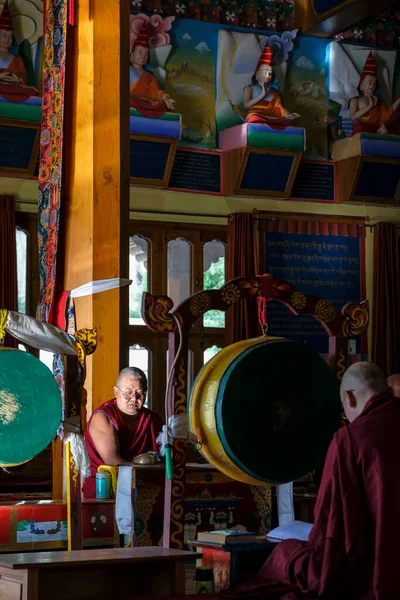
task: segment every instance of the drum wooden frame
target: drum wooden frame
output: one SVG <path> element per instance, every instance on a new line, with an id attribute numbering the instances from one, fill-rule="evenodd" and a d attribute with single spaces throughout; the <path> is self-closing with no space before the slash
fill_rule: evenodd
<path id="1" fill-rule="evenodd" d="M 175 309 L 171 299 L 166 296 L 154 296 L 148 293 L 143 294 L 142 315 L 147 327 L 156 332 L 169 334 L 169 360 L 170 368 L 174 365 L 168 400 L 169 415 L 185 414 L 187 409 L 188 388 L 189 334 L 190 330 L 199 317 L 209 310 L 221 310 L 225 312 L 234 304 L 242 299 L 263 297 L 263 276 L 239 278 L 229 281 L 219 290 L 202 291 L 191 295 Z M 335 310 L 335 317 L 327 323 L 323 318 L 330 303 L 316 296 L 297 291 L 295 286 L 284 280 L 272 278 L 272 298 L 283 303 L 295 314 L 309 314 L 321 323 L 330 339 L 330 363 L 338 379 L 343 375 L 348 361 L 348 345 L 347 338 L 365 334 L 369 319 L 368 302 L 345 305 L 340 313 Z M 164 515 L 164 547 L 183 548 L 184 540 L 183 506 L 186 456 L 185 458 L 185 440 L 174 440 L 173 449 L 174 467 L 172 481 L 166 479 Z M 302 294 L 302 303 L 294 303 L 295 294 Z M 324 304 L 324 311 L 321 311 L 321 300 Z"/>

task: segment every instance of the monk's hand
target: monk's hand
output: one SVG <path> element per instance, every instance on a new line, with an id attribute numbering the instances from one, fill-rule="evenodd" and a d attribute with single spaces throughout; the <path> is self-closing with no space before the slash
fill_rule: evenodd
<path id="1" fill-rule="evenodd" d="M 9 83 L 18 84 L 22 82 L 22 79 L 17 76 L 17 75 L 6 72 L 6 73 L 3 74 L 5 75 L 2 79 L 4 82 Z"/>
<path id="2" fill-rule="evenodd" d="M 267 82 L 263 82 L 262 87 L 262 98 L 265 98 L 267 96 L 269 88 Z"/>
<path id="3" fill-rule="evenodd" d="M 168 109 L 173 110 L 174 108 L 175 101 L 171 99 L 168 95 L 165 94 L 163 97 L 163 100 L 166 105 Z"/>
<path id="4" fill-rule="evenodd" d="M 1 73 L 0 74 L 0 81 L 4 81 L 10 83 L 12 82 L 12 77 L 10 73 L 6 71 L 5 71 Z"/>

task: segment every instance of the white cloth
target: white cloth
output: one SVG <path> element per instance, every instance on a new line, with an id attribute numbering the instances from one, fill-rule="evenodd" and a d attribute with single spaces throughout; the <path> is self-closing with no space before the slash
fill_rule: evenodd
<path id="1" fill-rule="evenodd" d="M 60 329 L 52 325 L 44 323 L 24 314 L 12 311 L 8 311 L 7 318 L 6 331 L 22 343 L 38 349 L 45 350 L 57 354 L 77 355 L 76 345 L 73 339 Z"/>
<path id="2" fill-rule="evenodd" d="M 293 521 L 277 528 L 269 532 L 267 537 L 281 540 L 294 539 L 303 541 L 307 541 L 312 528 L 312 524 L 304 522 L 298 521 Z"/>
<path id="3" fill-rule="evenodd" d="M 280 527 L 289 524 L 295 520 L 294 506 L 293 495 L 293 482 L 284 484 L 278 485 L 276 489 L 277 493 L 277 499 L 278 521 Z"/>
<path id="4" fill-rule="evenodd" d="M 160 449 L 161 456 L 165 456 L 165 446 L 168 444 L 172 444 L 174 439 L 183 439 L 194 445 L 198 443 L 198 440 L 196 435 L 189 431 L 187 414 L 173 415 L 168 420 L 168 433 L 165 424 L 157 438 L 156 442 Z"/>
<path id="5" fill-rule="evenodd" d="M 77 298 L 98 293 L 109 290 L 126 286 L 132 284 L 132 280 L 120 278 L 110 278 L 112 279 L 97 280 L 89 282 L 70 291 L 70 298 Z"/>
<path id="6" fill-rule="evenodd" d="M 119 533 L 131 537 L 134 533 L 135 518 L 131 495 L 132 481 L 132 474 L 133 466 L 120 466 L 118 469 L 118 477 L 116 497 L 115 517 Z"/>
<path id="7" fill-rule="evenodd" d="M 76 466 L 80 473 L 82 485 L 85 479 L 85 478 L 90 476 L 90 462 L 85 441 L 83 436 L 80 432 L 80 417 L 79 416 L 72 417 L 63 422 L 63 429 L 64 435 L 63 440 L 64 446 L 68 443 L 70 443 L 70 451 Z M 66 465 L 64 466 L 63 487 L 63 498 L 67 498 L 66 485 Z"/>

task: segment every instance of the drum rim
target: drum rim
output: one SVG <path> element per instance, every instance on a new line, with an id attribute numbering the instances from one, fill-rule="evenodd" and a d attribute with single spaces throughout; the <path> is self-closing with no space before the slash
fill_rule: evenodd
<path id="1" fill-rule="evenodd" d="M 59 399 L 57 409 L 58 410 L 54 410 L 54 415 L 59 414 L 57 418 L 54 416 L 54 424 L 58 419 L 58 424 L 51 436 L 50 433 L 46 437 L 43 448 L 34 454 L 23 460 L 16 462 L 11 455 L 11 457 L 2 456 L 2 460 L 0 460 L 0 467 L 8 468 L 22 465 L 30 461 L 47 447 L 54 437 L 60 424 L 62 421 L 62 397 L 56 381 L 51 372 L 38 358 L 30 353 L 19 350 L 21 349 L 15 348 L 1 347 L 0 350 L 13 351 L 17 352 L 24 356 L 24 360 L 28 361 L 28 362 L 33 360 L 36 365 L 39 364 L 43 373 L 46 373 L 46 378 L 49 388 L 53 385 L 54 392 L 58 392 L 57 398 Z M 5 462 L 3 458 L 10 458 L 11 460 Z M 49 377 L 47 377 L 46 371 L 49 371 Z M 55 383 L 50 383 L 51 379 Z M 4 429 L 2 433 L 5 433 Z"/>
<path id="2" fill-rule="evenodd" d="M 230 376 L 233 371 L 239 362 L 249 354 L 258 350 L 265 344 L 260 343 L 249 347 L 239 355 L 234 358 L 232 362 L 222 375 L 217 393 L 214 407 L 216 428 L 221 444 L 229 459 L 244 473 L 248 476 L 261 482 L 272 485 L 276 485 L 284 482 L 282 479 L 278 480 L 270 477 L 266 478 L 256 473 L 242 462 L 238 456 L 234 453 L 224 431 L 222 414 L 223 410 L 223 402 L 225 390 Z M 279 343 L 288 343 L 313 350 L 299 342 L 285 338 L 270 338 L 266 340 L 266 344 Z M 290 480 L 297 479 L 316 468 L 311 465 L 304 467 L 304 473 L 297 473 Z M 334 378 L 334 375 L 329 366 L 319 354 L 313 351 L 313 354 L 328 368 Z M 334 426 L 332 428 L 332 439 L 336 430 Z M 340 424 L 340 420 L 338 416 L 338 429 Z M 327 450 L 330 443 L 326 443 Z M 284 481 L 289 481 L 286 477 Z M 338 409 L 338 415 L 340 414 Z"/>

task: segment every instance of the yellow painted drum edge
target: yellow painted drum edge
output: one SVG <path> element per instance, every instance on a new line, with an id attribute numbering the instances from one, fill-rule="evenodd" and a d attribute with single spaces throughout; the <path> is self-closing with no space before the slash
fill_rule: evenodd
<path id="1" fill-rule="evenodd" d="M 24 464 L 25 464 L 34 458 L 35 458 L 34 455 L 33 457 L 25 461 L 17 463 L 11 464 L 13 463 L 0 463 L 0 468 L 10 468 L 23 465 Z"/>
<path id="2" fill-rule="evenodd" d="M 223 348 L 204 366 L 193 386 L 190 399 L 189 410 L 189 421 L 191 429 L 201 443 L 201 452 L 209 462 L 223 473 L 233 479 L 248 484 L 268 487 L 268 484 L 252 477 L 243 472 L 227 455 L 218 434 L 215 413 L 215 408 L 220 382 L 224 373 L 234 360 L 244 351 L 263 342 L 284 339 L 279 337 L 260 336 L 260 337 L 241 341 Z"/>

